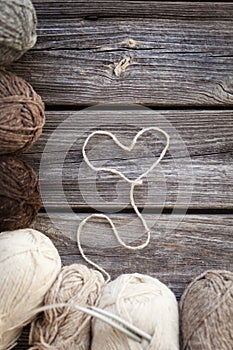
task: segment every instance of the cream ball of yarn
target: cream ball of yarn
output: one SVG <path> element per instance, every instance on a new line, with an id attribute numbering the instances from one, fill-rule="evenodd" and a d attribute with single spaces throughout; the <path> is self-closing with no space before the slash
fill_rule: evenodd
<path id="1" fill-rule="evenodd" d="M 0 66 L 8 65 L 9 64 L 16 60 L 24 53 L 29 49 L 34 46 L 37 37 L 36 33 L 36 29 L 37 21 L 36 14 L 33 6 L 30 0 L 1 0 L 0 3 Z"/>
<path id="2" fill-rule="evenodd" d="M 21 333 L 22 327 L 31 322 L 35 315 L 35 308 L 40 306 L 46 293 L 53 283 L 61 269 L 61 261 L 57 251 L 50 239 L 40 232 L 32 229 L 20 229 L 22 230 L 8 231 L 0 233 L 0 350 L 10 349 L 16 342 Z"/>
<path id="3" fill-rule="evenodd" d="M 57 307 L 45 311 L 34 321 L 31 326 L 29 343 L 33 346 L 29 350 L 47 350 L 51 349 L 62 350 L 90 350 L 91 318 L 92 317 L 71 307 Z M 80 264 L 75 264 L 63 267 L 54 283 L 45 296 L 43 305 L 52 305 L 62 303 L 67 303 L 80 306 L 94 306 L 100 294 L 105 282 L 101 273 L 97 271 Z"/>
<path id="4" fill-rule="evenodd" d="M 143 340 L 141 343 L 136 342 L 109 325 L 97 319 L 93 319 L 93 323 L 92 332 L 93 336 L 91 350 L 145 350 L 179 350 L 179 334 L 178 305 L 175 297 L 171 290 L 157 279 L 148 276 L 135 273 L 136 274 L 126 274 L 122 275 L 112 282 L 105 286 L 98 304 L 98 307 L 115 314 L 123 318 L 152 336 L 152 341 Z"/>

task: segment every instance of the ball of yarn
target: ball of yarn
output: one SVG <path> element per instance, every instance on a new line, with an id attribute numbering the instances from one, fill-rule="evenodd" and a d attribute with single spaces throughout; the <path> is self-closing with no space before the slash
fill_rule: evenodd
<path id="1" fill-rule="evenodd" d="M 124 350 L 128 349 L 133 350 L 153 350 L 179 350 L 178 331 L 179 326 L 178 317 L 178 307 L 176 299 L 172 291 L 157 279 L 145 275 L 137 274 L 124 274 L 104 287 L 101 297 L 97 306 L 121 317 L 152 336 L 151 343 L 144 339 L 141 344 L 131 339 L 111 326 L 99 320 L 94 319 L 92 328 L 93 336 L 91 349 L 94 350 Z"/>
<path id="2" fill-rule="evenodd" d="M 7 65 L 18 59 L 22 54 L 32 47 L 33 47 L 36 41 L 36 26 L 37 22 L 36 15 L 34 8 L 30 0 L 0 0 L 0 53 L 1 51 L 0 60 L 0 65 Z"/>
<path id="3" fill-rule="evenodd" d="M 60 258 L 56 249 L 50 240 L 44 235 L 38 231 L 31 229 L 20 230 L 4 232 L 0 234 L 0 350 L 5 350 L 11 348 L 16 342 L 21 333 L 22 327 L 31 321 L 35 316 L 35 308 L 41 305 L 45 294 L 51 286 L 60 270 L 61 266 Z"/>
<path id="4" fill-rule="evenodd" d="M 26 228 L 31 225 L 35 218 L 41 205 L 41 200 L 37 175 L 31 167 L 21 160 L 11 156 L 0 156 L 0 232 L 2 231 L 13 230 L 21 228 Z"/>
<path id="5" fill-rule="evenodd" d="M 29 149 L 42 133 L 42 128 L 45 122 L 44 105 L 40 97 L 33 89 L 31 85 L 21 78 L 12 73 L 8 72 L 4 70 L 0 70 L 0 154 L 17 153 L 23 152 Z"/>
<path id="6" fill-rule="evenodd" d="M 44 312 L 39 318 L 32 323 L 31 327 L 29 344 L 33 345 L 29 350 L 46 350 L 50 349 L 63 350 L 90 350 L 90 339 L 91 317 L 82 312 L 76 310 L 72 308 L 62 307 L 52 309 Z M 104 284 L 104 278 L 100 272 L 90 269 L 83 265 L 78 264 L 74 264 L 70 266 L 63 267 L 61 271 L 53 285 L 47 293 L 44 300 L 44 305 L 60 303 L 69 303 L 76 304 L 80 306 L 94 306 Z"/>
<path id="7" fill-rule="evenodd" d="M 181 309 L 182 332 L 183 340 L 183 349 L 188 350 L 207 350 L 211 349 L 232 350 L 233 346 L 233 272 L 225 271 L 212 270 L 214 271 L 207 271 L 196 278 L 187 288 L 182 296 L 180 305 Z"/>

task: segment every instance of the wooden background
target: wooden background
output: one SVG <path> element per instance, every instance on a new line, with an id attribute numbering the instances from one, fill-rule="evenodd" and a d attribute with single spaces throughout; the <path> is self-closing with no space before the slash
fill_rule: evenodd
<path id="1" fill-rule="evenodd" d="M 25 157 L 38 172 L 42 154 L 49 137 L 60 124 L 77 113 L 78 126 L 64 126 L 64 138 L 60 137 L 44 159 L 46 170 L 40 177 L 46 197 L 46 208 L 50 213 L 50 219 L 43 208 L 39 214 L 35 227 L 48 235 L 58 248 L 64 264 L 82 262 L 75 241 L 75 233 L 80 220 L 99 209 L 109 210 L 125 241 L 135 244 L 143 241 L 141 225 L 130 208 L 127 190 L 117 194 L 118 179 L 107 174 L 98 174 L 97 190 L 101 203 L 93 197 L 92 207 L 83 197 L 83 191 L 90 196 L 94 177 L 83 168 L 81 147 L 86 136 L 100 125 L 113 132 L 125 143 L 129 142 L 144 123 L 148 127 L 151 123 L 149 117 L 145 119 L 144 112 L 127 113 L 123 123 L 118 121 L 120 111 L 97 111 L 91 123 L 87 123 L 85 107 L 106 103 L 139 104 L 150 107 L 155 126 L 165 120 L 171 124 L 173 152 L 169 151 L 157 172 L 153 172 L 137 192 L 137 203 L 142 210 L 146 204 L 145 218 L 152 226 L 152 237 L 150 245 L 142 251 L 130 252 L 116 245 L 108 226 L 103 222 L 94 220 L 82 242 L 87 255 L 106 269 L 113 278 L 122 273 L 141 272 L 157 277 L 171 288 L 179 299 L 184 289 L 193 277 L 208 269 L 225 269 L 232 270 L 233 195 L 233 2 L 178 2 L 140 1 L 114 1 L 34 0 L 38 16 L 38 40 L 36 46 L 8 69 L 29 81 L 46 102 L 46 114 L 47 120 L 42 137 Z M 157 136 L 151 134 L 143 137 L 140 144 L 148 146 L 148 155 L 138 149 L 132 158 L 119 155 L 118 150 L 109 144 L 108 152 L 102 157 L 107 165 L 116 167 L 132 177 L 144 170 L 161 149 L 161 143 Z M 65 201 L 61 200 L 57 183 L 58 173 L 62 166 Z M 76 141 L 67 154 L 64 164 L 59 157 L 59 152 L 67 152 L 67 136 Z M 27 329 L 15 349 L 27 349 Z M 177 134 L 183 141 L 186 153 L 180 152 Z M 174 154 L 179 168 L 185 170 L 180 177 L 174 164 Z M 158 192 L 158 196 L 150 194 L 149 185 Z M 92 158 L 96 165 L 102 159 Z M 78 183 L 79 171 L 83 177 Z"/>

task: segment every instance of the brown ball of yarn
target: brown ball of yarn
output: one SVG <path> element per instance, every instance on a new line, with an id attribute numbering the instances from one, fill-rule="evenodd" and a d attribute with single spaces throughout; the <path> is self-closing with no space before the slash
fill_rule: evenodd
<path id="1" fill-rule="evenodd" d="M 25 52 L 32 47 L 33 47 L 36 41 L 36 26 L 37 22 L 36 15 L 34 8 L 30 0 L 0 0 L 0 53 L 1 51 L 0 60 L 0 65 L 7 65 L 11 63 L 17 59 Z"/>
<path id="2" fill-rule="evenodd" d="M 37 175 L 31 167 L 24 162 L 12 156 L 0 156 L 0 232 L 3 231 L 14 230 L 22 228 L 26 228 L 31 225 L 35 218 L 41 205 L 41 200 Z"/>
<path id="3" fill-rule="evenodd" d="M 29 350 L 47 350 L 51 349 L 62 350 L 90 350 L 91 316 L 85 314 L 72 308 L 64 307 L 50 309 L 44 312 L 37 320 L 33 321 L 31 326 L 29 344 L 33 346 Z M 47 293 L 44 299 L 44 305 L 49 305 L 59 303 L 67 303 L 76 304 L 80 306 L 91 306 L 95 305 L 104 284 L 104 278 L 100 272 L 90 269 L 83 265 L 79 264 L 72 265 L 63 267 L 61 271 L 53 285 Z"/>
<path id="4" fill-rule="evenodd" d="M 214 271 L 207 271 L 199 276 L 188 286 L 183 295 L 180 303 L 181 309 L 182 332 L 183 338 L 183 349 L 188 350 L 207 350 L 211 349 L 222 350 L 233 350 L 233 272 L 225 271 L 212 270 Z"/>
<path id="5" fill-rule="evenodd" d="M 40 97 L 33 89 L 31 85 L 21 78 L 12 73 L 8 72 L 4 70 L 0 70 L 0 154 L 15 153 L 23 152 L 30 148 L 32 144 L 36 141 L 41 134 L 43 126 L 45 122 L 44 105 Z"/>

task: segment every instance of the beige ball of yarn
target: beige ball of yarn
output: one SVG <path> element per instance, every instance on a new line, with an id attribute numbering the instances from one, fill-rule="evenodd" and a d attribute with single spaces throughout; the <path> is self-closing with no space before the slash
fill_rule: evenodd
<path id="1" fill-rule="evenodd" d="M 205 272 L 199 276 L 188 286 L 183 295 L 180 302 L 182 327 L 183 345 L 183 349 L 188 350 L 207 350 L 211 349 L 216 350 L 233 350 L 233 273 L 229 271 L 219 270 L 211 270 Z"/>
<path id="2" fill-rule="evenodd" d="M 91 317 L 82 312 L 78 311 L 73 308 L 63 307 L 50 309 L 46 311 L 36 320 L 31 324 L 30 338 L 29 342 L 32 346 L 29 350 L 46 350 L 50 349 L 57 350 L 90 350 L 90 339 Z M 100 272 L 90 269 L 83 265 L 79 264 L 63 267 L 61 271 L 53 285 L 47 293 L 44 300 L 44 305 L 48 305 L 60 303 L 69 303 L 81 306 L 91 306 L 95 305 L 104 284 L 104 278 Z"/>
<path id="3" fill-rule="evenodd" d="M 134 273 L 122 275 L 112 282 L 105 286 L 98 304 L 98 307 L 118 315 L 144 331 L 151 335 L 152 339 L 150 343 L 144 339 L 141 344 L 129 338 L 117 330 L 97 319 L 93 320 L 93 337 L 91 349 L 94 350 L 152 350 L 179 350 L 178 323 L 178 307 L 176 299 L 171 290 L 158 280 L 148 276 Z"/>
<path id="4" fill-rule="evenodd" d="M 24 229 L 13 231 L 7 231 L 0 234 L 0 350 L 10 349 L 16 342 L 21 333 L 23 326 L 30 322 L 35 316 L 35 311 L 32 310 L 40 306 L 46 293 L 51 286 L 58 274 L 61 268 L 61 263 L 59 255 L 56 249 L 48 237 L 38 231 L 31 229 Z"/>
<path id="5" fill-rule="evenodd" d="M 37 37 L 36 34 L 36 27 L 37 23 L 36 14 L 33 6 L 30 0 L 1 0 L 0 3 L 0 65 L 7 65 L 18 59 L 19 57 L 29 49 L 34 46 Z"/>

